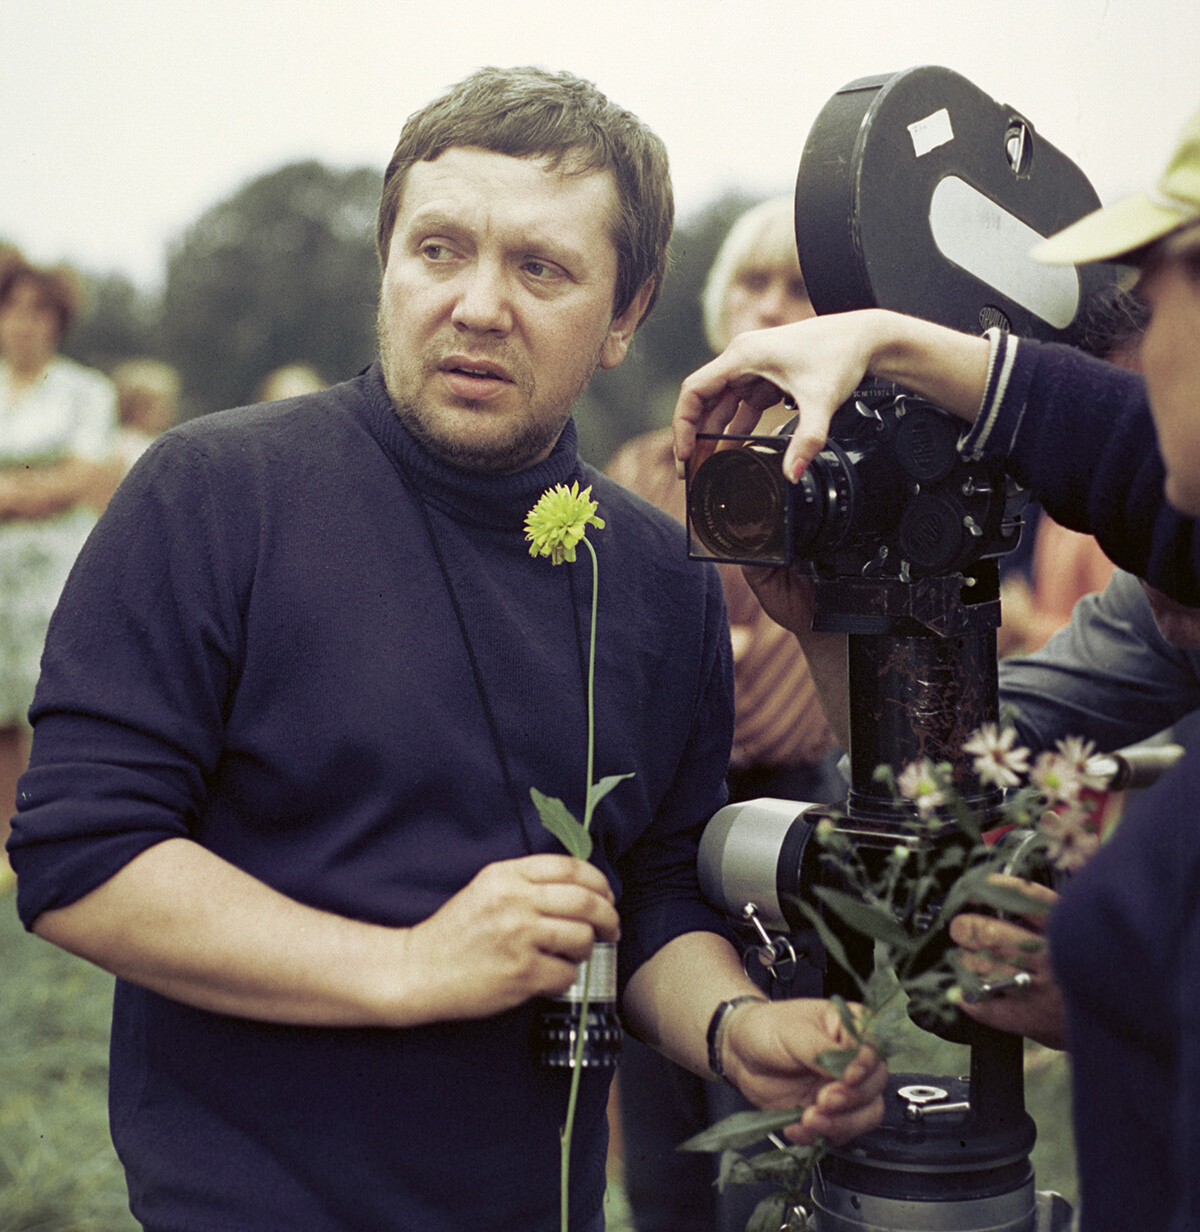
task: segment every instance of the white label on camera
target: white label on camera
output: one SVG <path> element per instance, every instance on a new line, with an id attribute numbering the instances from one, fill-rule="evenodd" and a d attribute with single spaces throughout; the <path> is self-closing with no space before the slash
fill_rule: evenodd
<path id="1" fill-rule="evenodd" d="M 908 128 L 913 144 L 916 157 L 920 158 L 939 147 L 953 141 L 954 133 L 948 109 L 943 108 L 922 120 L 910 124 Z"/>
<path id="2" fill-rule="evenodd" d="M 1030 258 L 1031 248 L 1044 237 L 958 176 L 947 176 L 937 184 L 930 203 L 930 225 L 934 240 L 941 254 L 989 286 L 1059 330 L 1070 324 L 1078 308 L 1080 291 L 1078 274 L 1073 266 L 1047 266 Z"/>

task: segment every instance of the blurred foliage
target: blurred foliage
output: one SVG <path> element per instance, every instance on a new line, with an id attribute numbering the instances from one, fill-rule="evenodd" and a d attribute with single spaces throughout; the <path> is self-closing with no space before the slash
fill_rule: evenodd
<path id="1" fill-rule="evenodd" d="M 159 330 L 160 310 L 157 299 L 145 295 L 123 275 L 112 273 L 89 281 L 80 317 L 68 336 L 63 350 L 75 360 L 106 372 L 124 360 L 136 356 L 157 354 L 160 348 Z"/>
<path id="2" fill-rule="evenodd" d="M 313 161 L 288 165 L 253 180 L 227 200 L 209 209 L 171 248 L 161 314 L 161 355 L 181 371 L 189 415 L 247 403 L 267 373 L 287 363 L 304 362 L 332 383 L 352 376 L 373 359 L 378 273 L 373 238 L 380 182 L 378 174 L 366 168 L 339 173 Z"/>
<path id="3" fill-rule="evenodd" d="M 373 236 L 381 182 L 379 172 L 365 167 L 339 172 L 313 160 L 285 165 L 255 178 L 207 210 L 170 245 L 165 286 L 161 295 L 149 295 L 117 272 L 89 278 L 86 308 L 62 349 L 74 359 L 107 372 L 124 359 L 146 354 L 175 364 L 183 377 L 185 418 L 252 401 L 265 375 L 282 364 L 309 363 L 330 383 L 351 377 L 375 357 L 375 316 L 379 279 Z M 702 333 L 699 297 L 715 253 L 733 220 L 759 198 L 731 191 L 677 222 L 668 274 L 653 313 L 639 331 L 623 365 L 596 375 L 577 406 L 582 456 L 599 466 L 631 435 L 668 423 L 681 379 L 710 358 Z"/>

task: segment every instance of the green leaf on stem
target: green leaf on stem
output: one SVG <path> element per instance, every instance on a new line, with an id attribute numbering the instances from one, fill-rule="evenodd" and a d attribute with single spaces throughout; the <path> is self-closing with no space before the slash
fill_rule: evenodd
<path id="1" fill-rule="evenodd" d="M 1049 910 L 1049 904 L 1026 893 L 1017 887 L 997 884 L 987 879 L 971 887 L 970 900 L 990 907 L 997 910 L 1019 915 L 1045 916 Z"/>
<path id="2" fill-rule="evenodd" d="M 599 803 L 617 784 L 626 779 L 634 777 L 633 772 L 622 774 L 605 776 L 589 788 L 588 800 L 588 816 L 592 814 Z"/>
<path id="3" fill-rule="evenodd" d="M 996 870 L 992 864 L 983 864 L 958 879 L 947 894 L 941 912 L 941 918 L 950 919 L 966 906 L 972 904 L 983 906 L 1021 916 L 1029 915 L 1042 916 L 1048 912 L 1050 906 L 1040 899 L 1032 897 L 1017 887 L 993 882 L 989 879 Z"/>
<path id="4" fill-rule="evenodd" d="M 753 1182 L 754 1177 L 747 1161 L 741 1154 L 733 1150 L 725 1150 L 720 1153 L 718 1164 L 718 1173 L 716 1183 L 718 1191 L 722 1193 L 729 1184 L 745 1184 Z"/>
<path id="5" fill-rule="evenodd" d="M 779 1232 L 785 1225 L 785 1221 L 788 1217 L 789 1203 L 787 1195 L 781 1192 L 770 1195 L 760 1201 L 753 1211 L 746 1228 L 746 1232 Z"/>
<path id="6" fill-rule="evenodd" d="M 879 1056 L 886 1060 L 900 1050 L 908 1034 L 908 997 L 900 985 L 896 984 L 888 999 L 873 1011 L 865 1027 L 867 1040 Z"/>
<path id="7" fill-rule="evenodd" d="M 797 1183 L 826 1152 L 822 1149 L 796 1145 L 784 1148 L 776 1148 L 751 1156 L 745 1161 L 750 1168 L 754 1181 L 774 1180 L 788 1185 Z"/>
<path id="8" fill-rule="evenodd" d="M 883 942 L 902 954 L 912 947 L 913 939 L 898 922 L 890 909 L 884 904 L 867 902 L 829 887 L 816 886 L 813 891 L 824 902 L 850 927 L 860 934 Z"/>
<path id="9" fill-rule="evenodd" d="M 840 940 L 832 930 L 819 911 L 810 904 L 793 897 L 791 901 L 808 917 L 818 935 L 827 954 L 845 971 L 861 984 L 861 979 L 850 961 Z"/>
<path id="10" fill-rule="evenodd" d="M 789 1109 L 769 1109 L 738 1112 L 725 1118 L 682 1143 L 678 1149 L 684 1151 L 710 1152 L 721 1151 L 736 1151 L 760 1141 L 768 1134 L 800 1121 L 804 1112 L 803 1105 Z"/>
<path id="11" fill-rule="evenodd" d="M 569 854 L 581 860 L 589 860 L 593 847 L 591 835 L 559 799 L 545 796 L 535 788 L 530 788 L 530 794 L 544 826 L 565 847 Z"/>
<path id="12" fill-rule="evenodd" d="M 856 1046 L 839 1050 L 825 1050 L 818 1054 L 816 1058 L 817 1065 L 833 1078 L 841 1080 L 846 1069 L 858 1054 L 860 1048 Z"/>
<path id="13" fill-rule="evenodd" d="M 829 999 L 837 1011 L 843 1026 L 853 1039 L 857 1042 L 861 1042 L 863 1037 L 861 1026 L 858 1019 L 850 1009 L 844 998 L 837 994 L 832 994 Z"/>

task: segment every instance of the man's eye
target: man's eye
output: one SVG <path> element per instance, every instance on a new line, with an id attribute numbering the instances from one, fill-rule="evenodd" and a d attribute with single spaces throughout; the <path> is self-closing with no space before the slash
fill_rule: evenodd
<path id="1" fill-rule="evenodd" d="M 549 262 L 534 258 L 529 258 L 524 262 L 523 269 L 534 278 L 541 280 L 553 277 L 558 271 L 557 267 Z"/>
<path id="2" fill-rule="evenodd" d="M 450 249 L 443 244 L 431 242 L 428 242 L 422 245 L 421 250 L 422 254 L 428 259 L 432 261 L 440 261 L 448 258 L 451 254 Z"/>

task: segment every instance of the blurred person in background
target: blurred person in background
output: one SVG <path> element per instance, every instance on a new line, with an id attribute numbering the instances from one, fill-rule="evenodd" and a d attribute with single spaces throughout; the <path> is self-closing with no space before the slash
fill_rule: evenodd
<path id="1" fill-rule="evenodd" d="M 731 802 L 765 796 L 828 803 L 843 797 L 846 784 L 835 767 L 840 752 L 824 716 L 808 666 L 796 638 L 766 615 L 737 565 L 719 565 L 730 621 L 735 670 L 735 731 L 728 776 Z M 624 1049 L 618 1080 L 623 1166 L 627 1195 L 637 1232 L 742 1232 L 757 1200 L 769 1190 L 759 1186 L 733 1186 L 720 1195 L 714 1188 L 713 1156 L 678 1153 L 678 1144 L 725 1115 L 751 1106 L 729 1087 L 698 1078 L 632 1038 Z M 714 353 L 720 353 L 737 334 L 806 319 L 814 314 L 797 256 L 792 198 L 767 199 L 738 217 L 717 253 L 701 295 L 705 338 Z M 617 451 L 606 468 L 611 476 L 684 523 L 685 486 L 677 479 L 669 427 L 636 437 Z M 759 430 L 775 431 L 793 414 L 780 404 L 765 411 Z"/>
<path id="2" fill-rule="evenodd" d="M 86 498 L 98 516 L 102 513 L 122 480 L 149 445 L 179 419 L 181 382 L 178 370 L 165 362 L 150 358 L 134 358 L 122 362 L 112 369 L 110 377 L 116 389 L 118 422 L 111 452 L 107 460 L 96 467 L 93 481 Z"/>
<path id="3" fill-rule="evenodd" d="M 15 252 L 0 258 L 0 837 L 6 837 L 15 805 L 16 783 L 27 762 L 29 749 L 28 708 L 32 699 L 48 622 L 71 566 L 95 520 L 91 499 L 112 443 L 116 413 L 114 387 L 106 377 L 58 354 L 61 343 L 79 310 L 79 290 L 66 270 L 35 267 Z M 11 883 L 7 861 L 0 856 L 0 883 Z"/>
<path id="4" fill-rule="evenodd" d="M 735 664 L 736 726 L 728 780 L 733 801 L 770 796 L 825 803 L 838 799 L 846 786 L 836 769 L 838 750 L 820 707 L 805 659 L 792 636 L 766 616 L 737 565 L 720 565 L 720 571 L 728 605 Z M 796 322 L 815 315 L 797 258 L 791 197 L 778 197 L 755 206 L 736 221 L 715 258 L 701 297 L 706 340 L 716 355 L 741 333 Z M 615 453 L 605 470 L 615 479 L 683 522 L 686 518 L 685 488 L 676 475 L 670 427 L 636 436 Z M 757 430 L 773 433 L 794 414 L 781 403 L 764 411 Z"/>
<path id="5" fill-rule="evenodd" d="M 155 439 L 178 421 L 180 413 L 181 383 L 179 373 L 173 366 L 154 358 L 135 358 L 123 362 L 112 370 L 111 376 L 117 390 L 118 418 L 117 450 L 122 464 L 122 474 L 126 472 Z"/>
<path id="6" fill-rule="evenodd" d="M 304 363 L 292 363 L 275 368 L 266 375 L 256 392 L 254 400 L 258 402 L 270 402 L 319 391 L 327 388 L 327 383 L 312 365 Z"/>

